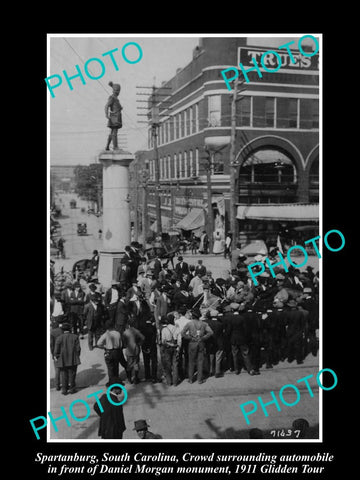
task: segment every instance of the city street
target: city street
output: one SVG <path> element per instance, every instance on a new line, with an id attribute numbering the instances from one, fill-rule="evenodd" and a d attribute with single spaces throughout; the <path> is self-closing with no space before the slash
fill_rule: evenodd
<path id="1" fill-rule="evenodd" d="M 176 439 L 190 441 L 248 439 L 249 431 L 253 427 L 261 428 L 265 433 L 265 438 L 271 440 L 275 435 L 271 430 L 289 429 L 296 418 L 305 418 L 310 424 L 309 436 L 314 439 L 318 439 L 319 417 L 319 389 L 316 383 L 316 375 L 319 370 L 319 358 L 309 355 L 302 364 L 282 362 L 271 369 L 261 369 L 261 375 L 251 376 L 244 372 L 237 376 L 229 371 L 221 378 L 209 377 L 204 384 L 189 384 L 186 380 L 176 387 L 161 383 L 153 384 L 142 380 L 137 386 L 124 382 L 129 396 L 124 406 L 124 412 L 127 429 L 124 434 L 124 440 L 139 440 L 133 428 L 135 420 L 146 419 L 150 426 L 150 430 L 166 439 Z M 98 237 L 98 231 L 102 226 L 102 217 L 98 217 L 81 212 L 81 206 L 87 208 L 87 203 L 77 199 L 77 209 L 70 209 L 69 201 L 77 196 L 71 194 L 60 194 L 63 218 L 59 218 L 62 228 L 62 235 L 66 240 L 65 247 L 66 259 L 55 259 L 55 274 L 63 267 L 65 271 L 70 271 L 75 261 L 84 258 L 90 258 L 94 249 L 101 250 L 101 241 Z M 81 364 L 78 368 L 76 383 L 77 387 L 76 393 L 64 396 L 54 388 L 54 368 L 52 360 L 49 355 L 50 385 L 49 408 L 54 418 L 61 415 L 61 406 L 69 413 L 69 405 L 76 399 L 86 400 L 88 395 L 101 390 L 105 393 L 108 380 L 103 350 L 97 349 L 89 352 L 86 335 L 81 342 Z M 101 440 L 97 435 L 99 419 L 92 407 L 95 401 L 93 397 L 89 402 L 92 414 L 83 422 L 72 421 L 71 427 L 63 420 L 57 422 L 58 432 L 48 425 L 50 440 Z M 202 258 L 205 266 L 212 271 L 213 277 L 224 276 L 231 264 L 222 257 L 213 255 L 204 256 L 185 254 L 186 261 L 195 264 L 198 258 Z M 257 411 L 249 416 L 250 424 L 248 426 L 238 405 L 248 401 L 256 401 L 258 405 Z M 284 401 L 295 406 L 287 406 L 279 400 L 278 392 L 284 385 L 296 384 L 302 395 L 297 403 L 294 390 L 284 392 Z M 281 412 L 273 402 L 267 408 L 268 416 L 265 416 L 258 399 L 259 395 L 265 404 L 272 400 L 271 391 L 277 396 Z M 87 222 L 88 236 L 77 236 L 76 227 L 79 222 Z M 313 374 L 309 381 L 315 397 L 311 397 L 304 382 L 297 384 L 297 380 Z M 85 416 L 86 412 L 80 403 L 74 411 L 80 417 Z M 317 258 L 310 257 L 308 263 L 318 269 Z M 280 436 L 274 440 L 287 439 Z M 144 378 L 142 369 L 139 377 Z M 121 375 L 125 380 L 125 371 Z"/>

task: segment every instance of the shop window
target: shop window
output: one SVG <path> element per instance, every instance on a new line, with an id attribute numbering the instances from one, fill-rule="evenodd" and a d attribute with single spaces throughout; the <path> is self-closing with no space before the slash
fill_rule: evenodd
<path id="1" fill-rule="evenodd" d="M 238 106 L 239 111 L 238 116 L 238 125 L 241 126 L 250 126 L 251 112 L 251 97 L 244 97 L 238 102 L 239 108 Z"/>
<path id="2" fill-rule="evenodd" d="M 297 128 L 297 119 L 298 115 L 297 113 L 298 109 L 297 104 L 298 100 L 293 98 L 284 98 L 280 97 L 276 99 L 277 103 L 277 109 L 276 124 L 277 128 Z"/>
<path id="3" fill-rule="evenodd" d="M 259 97 L 255 96 L 253 99 L 253 127 L 265 127 L 274 128 L 274 97 Z"/>
<path id="4" fill-rule="evenodd" d="M 319 103 L 317 99 L 300 99 L 300 129 L 314 129 L 319 128 Z"/>
<path id="5" fill-rule="evenodd" d="M 210 95 L 208 98 L 208 123 L 210 127 L 216 127 L 221 125 L 221 95 Z"/>

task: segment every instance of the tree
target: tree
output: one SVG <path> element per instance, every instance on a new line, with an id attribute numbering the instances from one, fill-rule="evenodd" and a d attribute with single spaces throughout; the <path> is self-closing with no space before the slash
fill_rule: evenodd
<path id="1" fill-rule="evenodd" d="M 88 165 L 80 165 L 76 166 L 74 171 L 75 179 L 75 190 L 78 195 L 83 199 L 96 204 L 98 211 L 100 208 L 102 192 L 102 165 L 96 163 Z"/>

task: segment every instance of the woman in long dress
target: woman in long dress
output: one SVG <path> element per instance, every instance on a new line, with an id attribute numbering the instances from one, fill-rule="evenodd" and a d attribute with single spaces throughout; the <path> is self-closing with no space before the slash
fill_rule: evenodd
<path id="1" fill-rule="evenodd" d="M 214 240 L 213 253 L 216 254 L 220 254 L 224 252 L 225 243 L 225 239 L 224 230 L 219 228 L 217 228 L 214 233 Z"/>

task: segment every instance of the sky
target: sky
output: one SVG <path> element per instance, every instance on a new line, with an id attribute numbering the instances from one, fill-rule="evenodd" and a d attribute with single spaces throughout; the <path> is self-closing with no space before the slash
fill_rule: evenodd
<path id="1" fill-rule="evenodd" d="M 48 129 L 49 163 L 55 165 L 85 165 L 96 162 L 99 154 L 105 147 L 109 131 L 104 110 L 105 105 L 112 92 L 109 82 L 120 83 L 121 89 L 119 100 L 123 107 L 123 128 L 119 130 L 120 145 L 134 155 L 136 150 L 147 149 L 147 124 L 139 123 L 147 118 L 139 115 L 147 112 L 138 108 L 146 105 L 140 101 L 148 98 L 138 93 L 149 93 L 150 89 L 141 89 L 136 87 L 160 86 L 163 81 L 167 81 L 175 75 L 177 68 L 183 68 L 191 61 L 193 49 L 199 44 L 199 36 L 186 35 L 146 36 L 141 34 L 130 36 L 99 35 L 94 36 L 90 35 L 48 35 L 47 76 L 60 75 L 63 81 L 58 87 L 53 89 L 54 98 L 48 93 Z M 105 67 L 105 74 L 98 80 L 93 80 L 84 74 L 84 64 L 93 58 L 101 58 Z M 121 49 L 129 42 L 137 43 L 141 47 L 142 57 L 137 63 L 128 63 L 122 58 Z M 251 44 L 273 47 L 283 44 L 295 38 L 289 36 L 273 37 L 268 36 L 260 38 L 252 37 Z M 80 67 L 86 82 L 85 86 L 78 77 L 71 81 L 74 90 L 69 89 L 63 74 L 64 69 L 69 77 L 76 74 L 76 64 Z M 135 62 L 139 57 L 139 52 L 135 45 L 127 45 L 125 52 L 128 60 Z M 96 60 L 88 63 L 90 76 L 100 77 L 102 68 Z M 104 53 L 117 48 L 119 50 L 113 53 L 118 69 L 113 64 L 109 54 L 103 57 Z M 48 82 L 53 86 L 59 78 L 55 77 Z"/>

